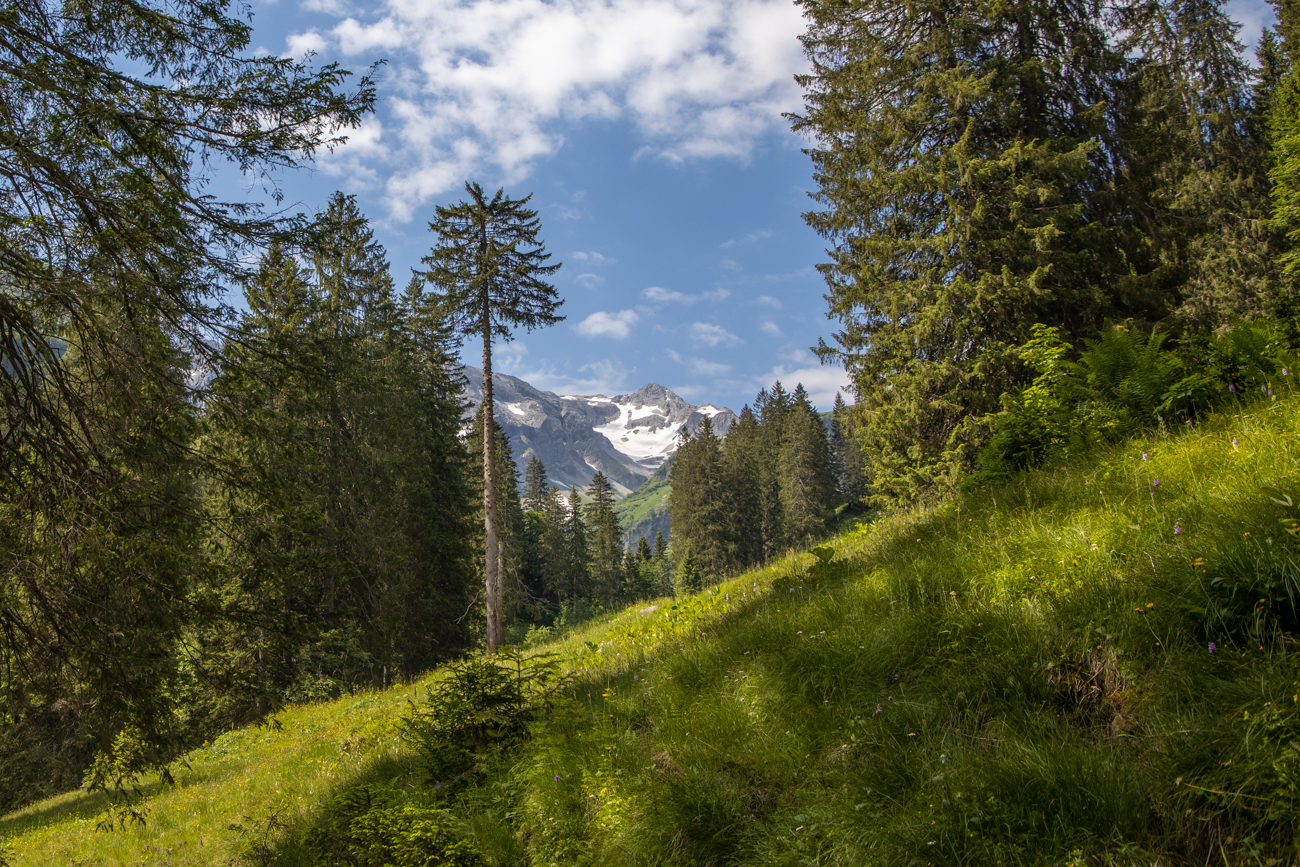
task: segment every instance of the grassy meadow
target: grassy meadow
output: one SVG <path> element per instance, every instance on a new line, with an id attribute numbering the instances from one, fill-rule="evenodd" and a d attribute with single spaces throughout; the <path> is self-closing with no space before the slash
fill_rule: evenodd
<path id="1" fill-rule="evenodd" d="M 802 552 L 683 600 L 664 599 L 594 621 L 537 651 L 555 651 L 572 684 L 518 745 L 480 755 L 472 770 L 454 780 L 432 780 L 396 725 L 443 675 L 383 692 L 285 710 L 264 726 L 233 732 L 189 755 L 173 786 L 147 783 L 136 803 L 145 821 L 128 821 L 103 793 L 71 792 L 0 818 L 8 864 L 374 864 L 603 865 L 1292 864 L 1300 841 L 1300 659 L 1294 639 L 1300 599 L 1300 403 L 1289 399 L 1248 404 L 1188 429 L 1167 431 L 928 508 L 899 512 L 837 537 L 829 567 Z M 313 835 L 349 791 L 439 816 L 464 847 L 459 861 L 341 859 L 318 848 Z"/>

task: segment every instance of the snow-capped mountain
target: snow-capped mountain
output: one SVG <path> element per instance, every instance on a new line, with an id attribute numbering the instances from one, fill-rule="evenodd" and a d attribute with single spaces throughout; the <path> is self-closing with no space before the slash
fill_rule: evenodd
<path id="1" fill-rule="evenodd" d="M 668 460 L 677 447 L 678 431 L 684 426 L 693 432 L 707 416 L 719 435 L 724 435 L 736 418 L 730 410 L 709 405 L 695 407 L 661 385 L 650 384 L 628 395 L 558 395 L 538 390 L 521 379 L 497 373 L 493 378 L 497 420 L 510 439 L 513 455 L 521 476 L 533 453 L 541 459 L 552 483 L 566 490 L 571 484 L 586 488 L 597 468 L 609 478 L 619 497 L 628 494 Z M 463 371 L 468 381 L 465 397 L 476 407 L 482 400 L 482 369 L 466 366 Z"/>

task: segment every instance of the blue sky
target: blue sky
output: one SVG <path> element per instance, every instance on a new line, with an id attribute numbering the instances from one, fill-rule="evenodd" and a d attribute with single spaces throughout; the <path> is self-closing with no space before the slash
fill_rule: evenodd
<path id="1" fill-rule="evenodd" d="M 810 164 L 780 113 L 800 109 L 800 92 L 792 77 L 806 68 L 798 41 L 803 22 L 790 0 L 384 0 L 280 0 L 253 3 L 253 46 L 260 51 L 297 57 L 314 50 L 318 62 L 337 61 L 356 72 L 383 58 L 379 109 L 343 148 L 284 180 L 289 202 L 316 211 L 336 189 L 355 195 L 387 250 L 399 286 L 428 250 L 433 207 L 462 199 L 465 179 L 518 196 L 533 194 L 547 248 L 564 266 L 555 278 L 568 320 L 549 329 L 525 332 L 496 351 L 498 369 L 560 394 L 622 393 L 655 381 L 694 401 L 738 409 L 778 377 L 789 389 L 801 380 L 824 409 L 846 380 L 842 370 L 821 366 L 807 349 L 832 334 L 816 264 L 824 259 L 823 244 L 802 222 L 812 184 Z M 1228 5 L 1249 45 L 1273 16 L 1265 0 L 1236 0 Z"/>

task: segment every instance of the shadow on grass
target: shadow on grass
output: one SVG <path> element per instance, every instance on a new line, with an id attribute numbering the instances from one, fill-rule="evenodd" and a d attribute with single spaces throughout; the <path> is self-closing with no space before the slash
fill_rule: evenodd
<path id="1" fill-rule="evenodd" d="M 65 793 L 52 799 L 19 810 L 0 818 L 0 839 L 16 837 L 52 824 L 68 821 L 95 819 L 122 800 L 110 793 L 102 791 L 89 791 L 84 789 Z M 152 799 L 171 787 L 159 779 L 140 785 L 140 796 L 132 795 L 133 802 L 148 806 Z M 179 778 L 179 785 L 185 786 L 201 784 L 230 776 L 232 771 L 218 771 L 182 774 Z"/>

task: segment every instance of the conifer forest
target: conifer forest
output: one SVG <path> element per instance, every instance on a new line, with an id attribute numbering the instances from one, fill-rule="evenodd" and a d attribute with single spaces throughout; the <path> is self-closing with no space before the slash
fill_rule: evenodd
<path id="1" fill-rule="evenodd" d="M 663 471 L 671 531 L 629 538 L 615 510 L 624 493 L 603 473 L 565 491 L 502 430 L 493 391 L 494 350 L 565 319 L 546 228 L 530 195 L 469 180 L 418 219 L 429 253 L 399 276 L 356 197 L 337 191 L 317 214 L 281 209 L 283 176 L 342 146 L 385 98 L 382 62 L 358 71 L 255 51 L 242 8 L 192 0 L 13 0 L 0 7 L 0 817 L 73 793 L 104 799 L 81 823 L 125 853 L 79 863 L 190 863 L 122 843 L 163 821 L 148 800 L 192 774 L 232 732 L 270 738 L 312 708 L 353 708 L 357 730 L 328 756 L 386 750 L 351 783 L 220 813 L 233 849 L 208 863 L 356 865 L 1300 864 L 1300 711 L 1294 711 L 1300 528 L 1290 463 L 1300 359 L 1300 0 L 1273 0 L 1276 16 L 1249 57 L 1221 0 L 795 0 L 803 19 L 802 108 L 785 116 L 807 155 L 807 224 L 822 241 L 821 290 L 802 310 L 832 323 L 814 353 L 852 383 L 825 412 L 800 382 L 765 386 L 726 431 L 683 425 Z M 5 844 L 48 819 L 0 820 L 0 865 L 41 862 Z M 235 172 L 265 196 L 221 196 L 220 172 Z M 462 366 L 482 364 L 483 401 L 467 402 Z M 1272 438 L 1232 477 L 1251 436 Z"/>

